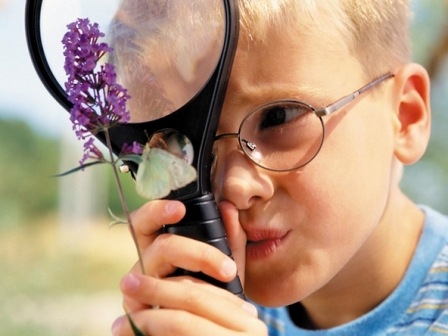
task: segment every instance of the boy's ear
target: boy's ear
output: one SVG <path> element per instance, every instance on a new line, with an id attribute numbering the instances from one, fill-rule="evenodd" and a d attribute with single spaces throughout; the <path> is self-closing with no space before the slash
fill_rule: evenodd
<path id="1" fill-rule="evenodd" d="M 410 63 L 402 67 L 399 72 L 395 75 L 396 112 L 397 110 L 396 119 L 397 127 L 396 131 L 395 152 L 395 156 L 404 164 L 411 164 L 419 160 L 425 152 L 429 141 L 431 124 L 430 105 L 430 80 L 427 71 L 420 65 L 414 63 Z"/>

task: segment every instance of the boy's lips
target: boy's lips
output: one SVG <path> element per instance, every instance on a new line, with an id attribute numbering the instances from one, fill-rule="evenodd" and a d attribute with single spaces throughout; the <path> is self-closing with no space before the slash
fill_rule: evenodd
<path id="1" fill-rule="evenodd" d="M 250 231 L 246 232 L 247 237 L 246 254 L 246 258 L 254 260 L 259 259 L 266 258 L 273 254 L 282 244 L 290 231 L 266 230 L 260 230 L 258 231 Z"/>

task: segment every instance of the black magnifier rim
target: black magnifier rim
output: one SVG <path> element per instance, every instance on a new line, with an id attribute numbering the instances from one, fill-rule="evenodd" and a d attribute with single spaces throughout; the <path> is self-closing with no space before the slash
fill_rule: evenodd
<path id="1" fill-rule="evenodd" d="M 41 81 L 47 90 L 60 105 L 69 112 L 74 105 L 69 101 L 66 93 L 55 77 L 49 65 L 43 48 L 41 31 L 40 27 L 41 23 L 41 18 L 42 0 L 27 0 L 25 10 L 25 30 L 29 53 L 34 67 Z M 105 137 L 103 133 L 99 133 L 94 135 L 103 143 L 105 143 Z"/>
<path id="2" fill-rule="evenodd" d="M 54 75 L 46 57 L 42 41 L 41 28 L 41 13 L 43 0 L 27 0 L 25 10 L 25 30 L 28 49 L 33 65 L 38 76 L 46 89 L 61 106 L 69 112 L 74 105 L 68 99 L 67 94 Z M 228 48 L 229 39 L 232 34 L 228 19 L 231 4 L 227 0 L 223 0 L 226 19 L 225 29 L 222 49 L 222 53 L 218 60 L 215 68 L 210 75 L 209 79 L 205 82 L 203 87 L 197 92 L 200 93 L 209 82 L 221 64 L 224 51 Z M 105 136 L 101 132 L 94 135 L 105 144 Z M 188 105 L 190 101 L 194 100 L 197 95 L 195 95 L 187 102 L 183 106 Z M 145 124 L 153 121 L 147 121 L 149 122 L 129 123 L 127 124 Z"/>
<path id="3" fill-rule="evenodd" d="M 43 0 L 27 0 L 25 11 L 25 31 L 29 51 L 33 50 L 30 54 L 31 60 L 40 79 L 48 91 L 59 104 L 67 110 L 70 111 L 73 105 L 68 99 L 65 91 L 54 76 L 46 58 L 42 42 L 42 38 L 40 26 L 41 20 L 41 12 Z M 226 34 L 224 37 L 222 50 L 224 50 L 226 41 Z M 204 85 L 206 85 L 210 79 L 216 68 L 214 69 L 209 78 Z M 218 59 L 216 66 L 218 66 L 220 59 Z M 225 32 L 227 35 L 227 26 Z M 227 8 L 224 6 L 225 12 Z M 224 13 L 228 16 L 228 12 Z M 202 91 L 203 87 L 198 91 Z M 190 100 L 195 98 L 193 96 Z M 184 105 L 188 103 L 189 102 L 185 102 Z"/>
<path id="4" fill-rule="evenodd" d="M 37 73 L 44 85 L 50 93 L 57 101 L 62 106 L 69 111 L 72 107 L 72 105 L 69 101 L 65 92 L 53 74 L 46 58 L 42 42 L 41 29 L 40 31 L 41 16 L 42 0 L 36 0 L 32 1 L 27 1 L 26 5 L 25 20 L 27 42 L 29 49 L 35 52 L 30 53 L 35 69 Z"/>
<path id="5" fill-rule="evenodd" d="M 193 165 L 201 172 L 197 181 L 178 191 L 173 191 L 172 199 L 186 199 L 210 193 L 210 170 L 211 160 L 206 153 L 210 153 L 222 106 L 236 50 L 239 29 L 238 6 L 235 0 L 222 0 L 224 8 L 225 20 L 223 42 L 221 53 L 215 68 L 210 77 L 196 95 L 177 110 L 164 117 L 145 122 L 119 124 L 109 130 L 112 143 L 112 150 L 118 156 L 123 144 L 133 142 L 144 143 L 148 142 L 148 136 L 161 129 L 169 126 L 182 132 L 189 131 L 184 134 L 192 141 L 196 153 Z M 63 88 L 54 75 L 45 55 L 40 28 L 41 24 L 41 12 L 43 0 L 27 0 L 26 5 L 25 21 L 26 35 L 29 52 L 36 71 L 44 86 L 58 103 L 69 112 L 73 106 Z M 206 130 L 196 127 L 198 121 L 185 116 L 185 112 L 201 110 L 205 108 L 208 114 L 202 118 L 200 123 Z M 105 135 L 102 131 L 94 136 L 105 145 Z M 126 162 L 133 173 L 137 171 L 138 165 L 133 162 Z M 189 119 L 187 123 L 192 129 L 185 128 L 185 119 Z M 198 133 L 192 131 L 197 129 Z"/>

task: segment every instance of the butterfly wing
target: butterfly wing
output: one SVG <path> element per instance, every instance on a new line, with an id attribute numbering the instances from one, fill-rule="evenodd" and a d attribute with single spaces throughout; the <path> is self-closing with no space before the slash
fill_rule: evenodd
<path id="1" fill-rule="evenodd" d="M 171 186 L 171 190 L 176 190 L 182 188 L 197 179 L 197 173 L 194 167 L 187 163 L 183 160 L 178 157 L 167 152 L 162 150 L 163 154 L 161 154 L 167 161 L 167 166 L 169 163 L 169 167 L 168 171 L 170 175 Z"/>
<path id="2" fill-rule="evenodd" d="M 136 178 L 136 191 L 141 196 L 151 200 L 154 199 L 161 198 L 169 194 L 169 175 L 167 171 L 157 159 L 157 157 L 152 149 L 145 150 L 142 155 L 142 161 L 139 165 Z"/>
<path id="3" fill-rule="evenodd" d="M 151 200 L 166 197 L 172 190 L 176 190 L 185 186 L 194 181 L 197 177 L 196 169 L 183 160 L 172 154 L 162 149 L 156 148 L 145 148 L 142 157 L 142 161 L 139 166 L 136 178 L 136 185 L 137 193 L 141 196 Z"/>

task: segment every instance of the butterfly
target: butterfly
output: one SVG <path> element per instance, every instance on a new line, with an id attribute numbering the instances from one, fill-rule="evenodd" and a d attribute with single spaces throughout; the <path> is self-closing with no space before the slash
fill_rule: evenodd
<path id="1" fill-rule="evenodd" d="M 171 191 L 179 189 L 196 180 L 197 174 L 195 168 L 179 157 L 161 148 L 151 148 L 148 144 L 144 149 L 142 155 L 142 160 L 139 165 L 136 177 L 136 187 L 137 193 L 141 196 L 151 200 L 163 198 L 169 195 Z"/>

